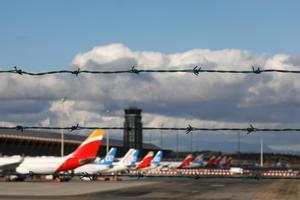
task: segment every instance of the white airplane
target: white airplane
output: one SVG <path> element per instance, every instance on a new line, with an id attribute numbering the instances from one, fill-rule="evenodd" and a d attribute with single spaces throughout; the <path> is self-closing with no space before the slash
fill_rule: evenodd
<path id="1" fill-rule="evenodd" d="M 84 165 L 77 168 L 74 171 L 75 174 L 91 175 L 95 175 L 109 169 L 113 164 L 116 152 L 116 148 L 111 148 L 109 152 L 107 154 L 104 159 L 98 162 L 96 162 Z"/>
<path id="2" fill-rule="evenodd" d="M 16 169 L 18 176 L 32 174 L 30 175 L 39 174 L 44 174 L 42 175 L 51 174 L 57 174 L 61 172 L 65 172 L 76 168 L 83 165 L 91 162 L 95 160 L 98 151 L 101 144 L 102 139 L 105 133 L 103 130 L 95 130 L 74 152 L 66 156 L 62 157 L 48 157 L 44 156 L 40 157 L 25 157 L 23 161 Z"/>
<path id="3" fill-rule="evenodd" d="M 138 170 L 145 169 L 151 166 L 151 164 L 153 157 L 154 153 L 153 151 L 149 151 L 145 157 L 143 158 L 141 162 L 139 162 L 135 168 L 135 170 Z"/>
<path id="4" fill-rule="evenodd" d="M 179 169 L 184 168 L 184 167 L 189 165 L 192 160 L 193 156 L 192 158 L 192 154 L 188 154 L 190 155 L 187 155 L 185 159 L 181 162 L 161 162 L 160 167 L 161 168 L 166 169 L 164 168 L 171 169 Z"/>
<path id="5" fill-rule="evenodd" d="M 128 170 L 135 165 L 135 163 L 138 157 L 138 150 L 131 148 L 121 160 L 113 164 L 109 169 L 101 171 L 100 173 L 105 174 L 110 174 L 114 173 L 123 172 Z"/>
<path id="6" fill-rule="evenodd" d="M 160 165 L 161 160 L 163 156 L 163 152 L 162 151 L 158 151 L 153 158 L 152 160 L 152 157 L 150 157 L 154 155 L 150 152 L 146 155 L 144 159 L 136 166 L 136 170 L 140 170 L 144 171 L 154 169 L 159 167 Z"/>
<path id="7" fill-rule="evenodd" d="M 204 155 L 202 154 L 200 155 L 199 155 L 192 161 L 194 162 L 192 162 L 188 165 L 182 168 L 186 168 L 190 169 L 204 167 L 206 163 L 204 157 Z"/>
<path id="8" fill-rule="evenodd" d="M 224 167 L 226 163 L 227 159 L 228 161 L 227 156 L 224 156 L 220 161 L 218 166 L 220 167 Z"/>
<path id="9" fill-rule="evenodd" d="M 17 155 L 15 156 L 1 157 L 0 160 L 0 173 L 4 173 L 15 172 L 16 167 L 20 165 L 21 162 L 23 162 L 24 157 L 18 156 Z"/>

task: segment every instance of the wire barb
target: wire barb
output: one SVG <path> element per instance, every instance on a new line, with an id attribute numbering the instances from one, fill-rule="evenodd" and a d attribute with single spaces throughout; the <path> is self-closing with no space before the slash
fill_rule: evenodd
<path id="1" fill-rule="evenodd" d="M 80 127 L 78 123 L 74 126 L 71 126 L 70 130 L 71 128 L 71 132 L 76 130 L 80 130 Z"/>
<path id="2" fill-rule="evenodd" d="M 139 74 L 140 72 L 140 70 L 139 70 L 134 66 L 133 65 L 130 71 L 132 73 Z"/>
<path id="3" fill-rule="evenodd" d="M 188 134 L 193 131 L 194 131 L 194 127 L 193 127 L 189 124 L 187 128 L 186 129 L 186 134 Z"/>
<path id="4" fill-rule="evenodd" d="M 199 67 L 197 66 L 193 68 L 193 71 L 194 75 L 198 76 L 201 71 L 201 67 L 197 68 Z"/>
<path id="5" fill-rule="evenodd" d="M 14 128 L 17 130 L 23 131 L 24 129 L 24 127 L 22 125 L 18 125 Z"/>
<path id="6" fill-rule="evenodd" d="M 249 128 L 247 128 L 247 135 L 248 135 L 253 132 L 256 132 L 257 131 L 256 127 L 255 129 L 251 123 Z"/>
<path id="7" fill-rule="evenodd" d="M 14 71 L 12 72 L 19 74 L 19 75 L 23 75 L 24 71 L 20 69 L 17 68 L 17 66 L 14 66 Z"/>
<path id="8" fill-rule="evenodd" d="M 253 73 L 258 74 L 260 74 L 262 72 L 258 66 L 256 70 L 254 66 L 252 66 L 252 69 Z"/>
<path id="9" fill-rule="evenodd" d="M 81 73 L 81 72 L 79 67 L 78 69 L 71 72 L 73 74 L 77 76 Z"/>

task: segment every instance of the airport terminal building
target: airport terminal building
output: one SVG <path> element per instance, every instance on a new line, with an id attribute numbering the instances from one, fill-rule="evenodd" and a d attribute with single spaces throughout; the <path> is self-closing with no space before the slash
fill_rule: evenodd
<path id="1" fill-rule="evenodd" d="M 56 132 L 34 131 L 26 130 L 22 131 L 20 130 L 16 130 L 0 129 L 0 153 L 3 155 L 14 155 L 37 156 L 61 156 L 61 134 Z M 73 151 L 84 141 L 87 136 L 85 135 L 76 135 L 73 133 L 65 133 L 64 138 L 64 148 L 65 156 Z M 123 156 L 129 148 L 123 146 L 123 141 L 114 139 L 109 139 L 109 146 L 117 148 L 117 156 Z M 141 151 L 141 155 L 144 155 L 147 151 L 152 150 L 156 151 L 161 149 L 153 144 L 143 143 L 143 148 Z M 103 139 L 99 153 L 99 156 L 103 156 L 106 152 L 106 141 L 107 140 Z"/>
<path id="2" fill-rule="evenodd" d="M 32 130 L 28 130 L 0 129 L 0 155 L 13 155 L 36 156 L 61 156 L 61 134 L 57 132 L 51 132 Z M 140 150 L 140 156 L 144 156 L 149 150 L 156 151 L 160 150 L 160 147 L 147 143 L 143 143 L 141 115 L 142 110 L 135 108 L 125 109 L 124 134 L 124 140 L 109 139 L 109 147 L 117 147 L 117 156 L 123 156 L 127 152 L 129 148 L 135 148 Z M 75 150 L 88 135 L 81 135 L 70 132 L 66 132 L 64 135 L 64 156 Z M 104 156 L 106 152 L 106 139 L 103 139 L 99 153 L 99 156 Z M 170 155 L 172 152 L 169 150 L 163 150 L 166 156 Z M 129 131 L 128 127 L 135 127 Z"/>

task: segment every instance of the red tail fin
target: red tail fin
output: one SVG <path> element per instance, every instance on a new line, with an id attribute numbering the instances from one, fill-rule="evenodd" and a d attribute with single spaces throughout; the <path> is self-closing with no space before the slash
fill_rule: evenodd
<path id="1" fill-rule="evenodd" d="M 228 168 L 230 166 L 232 161 L 232 157 L 229 157 L 226 162 L 225 164 Z"/>
<path id="2" fill-rule="evenodd" d="M 212 166 L 216 159 L 216 156 L 212 156 L 207 162 L 205 166 L 205 167 L 209 167 Z"/>
<path id="3" fill-rule="evenodd" d="M 92 161 L 95 159 L 99 149 L 103 137 L 105 133 L 103 130 L 96 130 L 72 153 L 65 157 L 66 158 L 64 162 L 57 168 L 55 172 L 57 173 L 61 171 L 65 171 L 73 169 L 87 163 Z"/>
<path id="4" fill-rule="evenodd" d="M 104 130 L 96 130 L 70 155 L 73 157 L 75 157 L 83 159 L 88 158 L 95 158 L 97 154 L 102 141 L 102 139 L 105 133 Z"/>
<path id="5" fill-rule="evenodd" d="M 188 165 L 189 165 L 193 158 L 192 154 L 189 154 L 180 165 L 178 168 L 179 168 L 179 169 L 184 167 Z"/>
<path id="6" fill-rule="evenodd" d="M 152 151 L 148 152 L 148 153 L 138 165 L 137 167 L 136 165 L 136 169 L 140 169 L 144 168 L 149 167 L 153 158 L 154 153 L 155 152 Z"/>
<path id="7" fill-rule="evenodd" d="M 213 164 L 213 166 L 217 167 L 217 165 L 218 167 L 222 158 L 221 156 L 220 156 L 216 158 L 212 164 Z"/>

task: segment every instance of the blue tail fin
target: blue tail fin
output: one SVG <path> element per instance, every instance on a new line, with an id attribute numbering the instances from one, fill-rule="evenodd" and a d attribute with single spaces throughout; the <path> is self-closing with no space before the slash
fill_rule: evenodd
<path id="1" fill-rule="evenodd" d="M 198 156 L 197 156 L 195 160 L 193 161 L 196 163 L 201 164 L 199 165 L 204 165 L 204 155 L 202 154 Z"/>
<path id="2" fill-rule="evenodd" d="M 131 163 L 131 166 L 135 166 L 138 159 L 139 154 L 139 150 L 135 149 L 133 155 L 133 159 Z"/>
<path id="3" fill-rule="evenodd" d="M 158 151 L 153 159 L 151 163 L 151 166 L 156 166 L 154 167 L 159 166 L 161 160 L 163 155 L 163 152 L 162 151 Z"/>
<path id="4" fill-rule="evenodd" d="M 116 148 L 111 148 L 109 152 L 107 154 L 104 159 L 103 159 L 98 163 L 96 164 L 107 165 L 112 165 L 113 162 L 116 154 L 116 150 L 117 152 Z"/>

